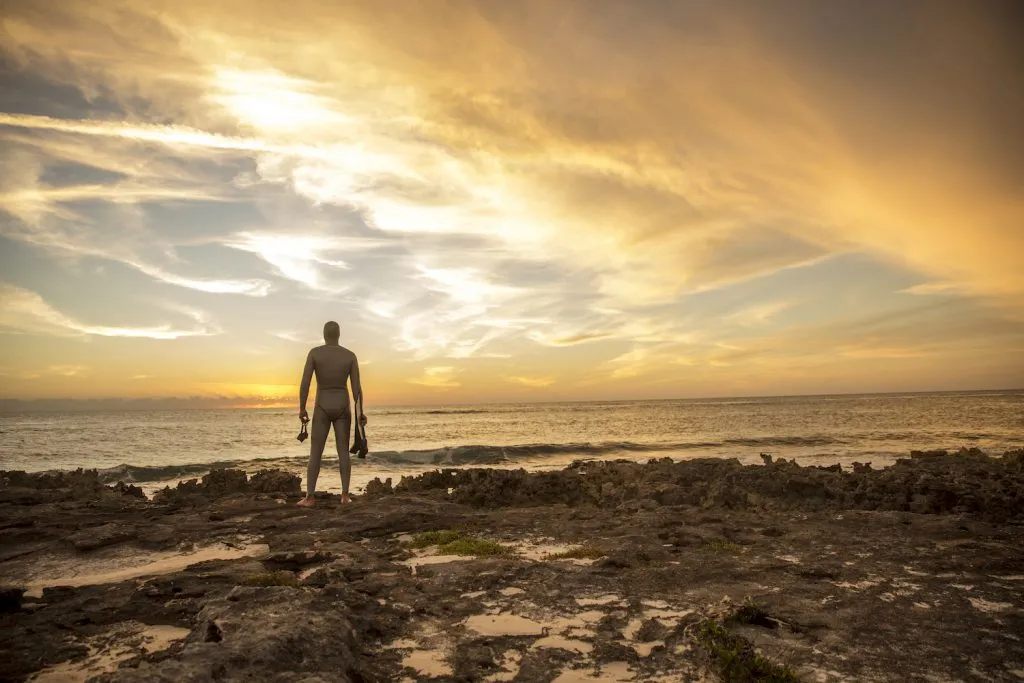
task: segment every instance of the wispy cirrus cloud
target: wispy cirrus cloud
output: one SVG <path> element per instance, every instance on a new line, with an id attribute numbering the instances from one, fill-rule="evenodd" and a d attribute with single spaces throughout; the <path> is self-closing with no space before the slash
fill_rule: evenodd
<path id="1" fill-rule="evenodd" d="M 156 266 L 129 258 L 123 259 L 113 259 L 120 261 L 153 278 L 162 282 L 202 292 L 220 294 L 238 294 L 259 297 L 266 296 L 271 288 L 271 284 L 265 280 L 255 278 L 244 280 L 191 278 L 175 274 Z M 110 258 L 110 254 L 102 254 L 105 258 Z"/>
<path id="2" fill-rule="evenodd" d="M 134 123 L 119 121 L 62 119 L 41 115 L 0 113 L 0 126 L 34 130 L 44 130 L 88 136 L 105 137 L 159 144 L 171 147 L 242 152 L 287 151 L 289 147 L 279 147 L 255 138 L 217 134 L 183 126 Z M 297 150 L 306 150 L 301 146 Z"/>
<path id="3" fill-rule="evenodd" d="M 555 378 L 551 377 L 525 376 L 512 376 L 507 378 L 509 382 L 532 388 L 544 388 L 550 386 L 556 382 Z"/>
<path id="4" fill-rule="evenodd" d="M 567 333 L 557 332 L 552 333 L 535 330 L 530 332 L 528 336 L 537 343 L 555 347 L 570 346 L 612 338 L 614 333 L 604 331 Z"/>
<path id="5" fill-rule="evenodd" d="M 130 183 L 120 183 L 109 185 L 76 185 L 28 189 L 9 192 L 0 192 L 0 205 L 11 212 L 21 215 L 30 214 L 38 214 L 49 209 L 52 205 L 62 203 L 100 201 L 115 204 L 133 204 L 151 202 L 165 202 L 179 200 L 195 200 L 214 201 L 223 198 L 207 191 L 198 194 L 193 188 L 155 187 L 136 186 Z"/>
<path id="6" fill-rule="evenodd" d="M 794 306 L 794 302 L 790 301 L 772 301 L 741 309 L 725 316 L 725 320 L 745 326 L 749 326 L 762 325 L 770 321 L 780 313 Z"/>
<path id="7" fill-rule="evenodd" d="M 432 388 L 441 389 L 448 389 L 460 387 L 460 382 L 455 378 L 457 370 L 452 366 L 431 366 L 424 369 L 421 376 L 408 380 L 410 383 Z"/>
<path id="8" fill-rule="evenodd" d="M 536 359 L 536 377 L 567 377 L 572 361 L 612 382 L 667 381 L 673 372 L 765 370 L 764 386 L 799 373 L 798 353 L 810 363 L 918 362 L 911 333 L 863 314 L 899 308 L 911 293 L 964 304 L 945 311 L 990 332 L 989 354 L 1008 358 L 1016 347 L 987 309 L 994 306 L 1019 320 L 1023 300 L 1020 181 L 1011 69 L 996 69 L 1011 50 L 997 13 L 975 5 L 916 8 L 892 5 L 881 12 L 892 21 L 855 22 L 837 36 L 832 9 L 692 8 L 667 2 L 641 7 L 524 0 L 511 9 L 465 0 L 388 12 L 371 3 L 254 5 L 242 13 L 223 3 L 129 3 L 101 0 L 90 3 L 13 3 L 5 9 L 3 54 L 31 84 L 19 92 L 20 111 L 0 113 L 0 206 L 15 219 L 0 224 L 0 234 L 50 258 L 103 258 L 135 270 L 110 276 L 105 293 L 118 297 L 115 280 L 174 285 L 183 301 L 204 297 L 233 328 L 251 333 L 265 319 L 296 330 L 309 318 L 337 317 L 386 363 L 413 360 L 452 370 L 418 378 L 472 386 L 470 367 L 487 367 L 493 378 L 523 377 L 505 357 Z M 850 253 L 865 257 L 826 293 L 795 276 Z M 887 290 L 861 291 L 883 264 L 900 272 Z M 921 26 L 913 36 L 891 37 L 888 26 Z M 85 316 L 69 306 L 59 312 L 80 325 Z M 36 288 L 26 267 L 18 283 Z"/>
<path id="9" fill-rule="evenodd" d="M 69 364 L 53 365 L 37 369 L 24 369 L 0 368 L 0 376 L 24 380 L 29 380 L 47 377 L 72 378 L 86 378 L 91 374 L 91 370 L 87 365 Z"/>
<path id="10" fill-rule="evenodd" d="M 381 241 L 367 238 L 334 236 L 317 234 L 261 233 L 242 232 L 230 236 L 223 241 L 224 246 L 255 254 L 273 267 L 278 275 L 306 286 L 314 290 L 336 293 L 343 291 L 344 287 L 330 282 L 330 271 L 349 270 L 349 260 L 383 245 Z"/>
<path id="11" fill-rule="evenodd" d="M 902 293 L 921 295 L 944 295 L 949 294 L 964 293 L 963 286 L 955 283 L 947 282 L 925 282 L 899 291 Z"/>
<path id="12" fill-rule="evenodd" d="M 0 327 L 13 332 L 75 336 L 146 338 L 160 340 L 172 340 L 184 337 L 216 335 L 221 331 L 210 322 L 205 314 L 192 310 L 188 314 L 197 323 L 190 329 L 176 328 L 169 324 L 133 327 L 90 324 L 65 314 L 45 301 L 38 293 L 3 283 L 0 287 Z"/>
<path id="13" fill-rule="evenodd" d="M 208 189 L 198 193 L 192 187 L 177 188 L 172 185 L 135 187 L 128 181 L 104 185 L 46 187 L 42 185 L 43 165 L 22 150 L 0 166 L 0 208 L 19 220 L 0 223 L 0 235 L 52 251 L 119 262 L 160 282 L 208 293 L 265 296 L 271 287 L 268 281 L 256 278 L 243 279 L 190 277 L 176 273 L 141 256 L 139 252 L 151 249 L 162 241 L 143 226 L 138 213 L 123 213 L 124 209 L 134 210 L 136 204 L 149 202 L 210 199 L 214 196 Z M 119 212 L 116 227 L 98 223 L 83 213 L 81 203 L 87 201 L 106 202 Z M 165 252 L 173 251 L 173 243 L 164 243 Z"/>

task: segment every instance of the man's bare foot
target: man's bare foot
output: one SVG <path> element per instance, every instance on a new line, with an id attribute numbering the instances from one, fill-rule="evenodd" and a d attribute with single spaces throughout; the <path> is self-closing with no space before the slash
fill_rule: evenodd
<path id="1" fill-rule="evenodd" d="M 343 504 L 347 504 L 351 503 L 351 500 L 348 493 L 343 493 L 341 499 L 341 503 Z"/>
<path id="2" fill-rule="evenodd" d="M 311 508 L 315 506 L 315 500 L 311 497 L 307 496 L 296 504 L 301 507 Z"/>

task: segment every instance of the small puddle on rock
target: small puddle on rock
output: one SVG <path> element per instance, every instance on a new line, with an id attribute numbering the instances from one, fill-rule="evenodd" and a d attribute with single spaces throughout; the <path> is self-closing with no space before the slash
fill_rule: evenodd
<path id="1" fill-rule="evenodd" d="M 269 546 L 262 543 L 244 543 L 240 545 L 218 544 L 187 553 L 175 551 L 124 554 L 91 560 L 74 560 L 74 565 L 69 567 L 65 558 L 49 568 L 55 573 L 38 573 L 23 584 L 27 587 L 25 597 L 40 598 L 45 588 L 58 587 L 78 587 L 116 583 L 136 578 L 156 576 L 177 572 L 197 563 L 215 560 L 232 560 L 261 555 L 269 553 Z"/>
<path id="2" fill-rule="evenodd" d="M 450 648 L 450 643 L 447 637 L 439 631 L 435 624 L 421 624 L 413 637 L 396 640 L 384 646 L 385 650 L 409 650 L 403 655 L 402 666 L 412 668 L 422 675 L 431 677 L 440 676 L 452 676 L 453 670 L 447 661 L 447 653 Z"/>
<path id="3" fill-rule="evenodd" d="M 605 616 L 605 612 L 598 610 L 589 610 L 583 612 L 577 613 L 569 617 L 560 617 L 550 620 L 549 625 L 553 631 L 560 633 L 568 629 L 587 629 L 589 625 L 597 622 Z"/>
<path id="4" fill-rule="evenodd" d="M 591 644 L 584 641 L 568 638 L 558 635 L 549 635 L 535 641 L 532 646 L 534 648 L 543 648 L 558 649 L 585 654 L 589 653 L 594 649 Z"/>
<path id="5" fill-rule="evenodd" d="M 464 622 L 464 626 L 480 635 L 489 637 L 512 636 L 542 636 L 545 627 L 539 622 L 516 615 L 508 614 L 497 614 L 495 615 L 475 615 L 470 617 Z"/>
<path id="6" fill-rule="evenodd" d="M 617 595 L 613 594 L 608 594 L 590 598 L 575 598 L 576 603 L 582 606 L 588 606 L 603 605 L 616 604 L 621 602 L 621 598 Z"/>
<path id="7" fill-rule="evenodd" d="M 641 603 L 643 606 L 652 608 L 661 609 L 665 609 L 669 607 L 669 603 L 664 600 L 642 600 Z"/>
<path id="8" fill-rule="evenodd" d="M 168 648 L 175 642 L 185 638 L 191 633 L 189 629 L 163 625 L 150 626 L 142 623 L 129 621 L 117 624 L 104 633 L 87 640 L 88 654 L 85 659 L 63 662 L 43 669 L 29 679 L 30 683 L 82 683 L 94 677 L 116 671 L 120 663 L 140 654 L 157 652 Z"/>
<path id="9" fill-rule="evenodd" d="M 628 641 L 634 641 L 642 626 L 642 624 L 647 620 L 643 617 L 631 619 L 630 621 L 623 631 L 624 638 Z"/>
<path id="10" fill-rule="evenodd" d="M 535 540 L 528 540 L 518 541 L 512 544 L 517 554 L 526 559 L 536 561 L 544 561 L 550 559 L 550 556 L 560 554 L 579 549 L 582 545 L 553 542 L 546 542 L 554 539 L 539 539 Z"/>
<path id="11" fill-rule="evenodd" d="M 446 660 L 443 652 L 439 650 L 412 650 L 403 657 L 402 663 L 403 667 L 411 667 L 421 674 L 429 677 L 449 676 L 453 675 L 453 670 Z"/>
<path id="12" fill-rule="evenodd" d="M 434 549 L 430 549 L 425 551 L 414 551 L 415 557 L 400 562 L 411 569 L 413 575 L 416 575 L 418 567 L 422 566 L 440 564 L 446 564 L 454 562 L 472 560 L 477 558 L 472 556 L 452 555 L 438 555 Z"/>
<path id="13" fill-rule="evenodd" d="M 551 683 L 589 683 L 593 681 L 624 682 L 634 680 L 635 676 L 626 662 L 610 662 L 601 665 L 597 673 L 592 669 L 565 669 Z"/>

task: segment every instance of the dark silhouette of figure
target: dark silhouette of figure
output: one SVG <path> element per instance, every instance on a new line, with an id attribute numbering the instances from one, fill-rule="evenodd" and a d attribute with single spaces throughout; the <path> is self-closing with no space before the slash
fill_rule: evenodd
<path id="1" fill-rule="evenodd" d="M 367 420 L 362 411 L 362 394 L 357 357 L 353 352 L 339 344 L 340 328 L 337 322 L 329 321 L 324 326 L 323 332 L 325 344 L 311 349 L 307 356 L 300 386 L 300 420 L 305 423 L 310 421 L 306 408 L 311 379 L 315 373 L 317 388 L 310 437 L 310 457 L 307 470 L 307 493 L 300 506 L 311 507 L 315 504 L 313 497 L 320 468 L 321 459 L 330 428 L 334 428 L 342 486 L 342 503 L 350 503 L 349 486 L 351 471 L 349 452 L 349 441 L 352 422 L 352 416 L 347 383 L 351 382 L 352 395 L 359 411 L 360 424 L 365 425 Z"/>

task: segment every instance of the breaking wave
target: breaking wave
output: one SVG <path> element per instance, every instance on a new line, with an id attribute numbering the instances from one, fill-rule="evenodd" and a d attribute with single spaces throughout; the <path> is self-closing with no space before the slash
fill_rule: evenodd
<path id="1" fill-rule="evenodd" d="M 123 464 L 113 467 L 98 470 L 99 478 L 106 483 L 121 481 L 128 483 L 163 481 L 201 476 L 213 469 L 226 468 L 257 469 L 261 466 L 272 467 L 289 458 L 265 458 L 261 459 L 238 460 L 154 466 Z M 306 462 L 304 456 L 301 462 Z"/>
<path id="2" fill-rule="evenodd" d="M 715 451 L 732 446 L 752 448 L 788 446 L 818 447 L 844 443 L 840 440 L 823 437 L 775 437 L 732 439 L 720 441 L 669 443 L 645 443 L 623 442 L 550 444 L 496 445 L 469 445 L 431 449 L 394 451 L 371 451 L 367 463 L 371 465 L 374 460 L 391 465 L 425 466 L 496 465 L 561 456 L 600 457 L 618 454 L 623 455 L 639 453 L 668 453 L 701 450 Z M 304 467 L 307 459 L 305 455 L 170 465 L 151 466 L 124 464 L 99 471 L 101 479 L 107 482 L 125 481 L 137 483 L 163 481 L 201 476 L 212 469 L 223 468 L 236 468 L 252 471 L 266 467 L 299 468 Z M 331 460 L 333 455 L 329 447 L 325 453 L 325 461 Z"/>

